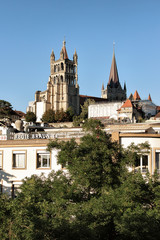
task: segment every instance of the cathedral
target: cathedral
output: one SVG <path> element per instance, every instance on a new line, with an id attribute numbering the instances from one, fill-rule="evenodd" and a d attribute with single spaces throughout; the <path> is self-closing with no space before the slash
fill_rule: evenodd
<path id="1" fill-rule="evenodd" d="M 66 48 L 66 43 L 67 42 L 63 41 L 63 45 L 60 54 L 60 58 L 57 60 L 55 60 L 55 55 L 53 49 L 50 58 L 50 73 L 49 80 L 47 86 L 47 90 L 43 91 L 37 91 L 35 94 L 35 101 L 29 102 L 29 107 L 28 105 L 27 110 L 35 113 L 37 117 L 37 121 L 41 121 L 43 113 L 49 109 L 53 109 L 55 112 L 63 109 L 65 112 L 70 106 L 74 110 L 75 114 L 79 114 L 79 93 L 78 76 L 77 71 L 78 57 L 75 49 L 75 51 L 73 56 L 73 60 L 69 60 Z"/>
<path id="2" fill-rule="evenodd" d="M 126 100 L 126 84 L 124 84 L 124 88 L 122 88 L 120 83 L 119 80 L 117 67 L 116 62 L 114 49 L 113 51 L 112 63 L 111 65 L 110 74 L 108 83 L 105 89 L 104 88 L 104 84 L 102 85 L 101 96 L 101 97 L 106 99 L 110 102 L 115 101 L 121 101 Z"/>
<path id="3" fill-rule="evenodd" d="M 41 122 L 41 119 L 43 115 L 47 110 L 51 109 L 56 112 L 61 110 L 66 111 L 71 106 L 77 116 L 80 110 L 80 105 L 83 105 L 87 99 L 94 99 L 95 102 L 122 102 L 126 100 L 126 87 L 125 83 L 122 89 L 119 79 L 114 49 L 113 52 L 112 62 L 111 66 L 109 80 L 107 85 L 104 90 L 104 85 L 102 85 L 101 98 L 97 98 L 92 96 L 79 95 L 78 75 L 77 73 L 78 57 L 75 49 L 75 51 L 73 56 L 73 60 L 69 60 L 66 48 L 66 43 L 67 42 L 63 41 L 63 45 L 60 54 L 60 58 L 56 61 L 54 51 L 52 50 L 50 58 L 50 74 L 49 79 L 47 85 L 47 90 L 43 91 L 36 91 L 35 96 L 35 100 L 29 103 L 27 110 L 35 113 L 37 118 L 37 122 Z"/>

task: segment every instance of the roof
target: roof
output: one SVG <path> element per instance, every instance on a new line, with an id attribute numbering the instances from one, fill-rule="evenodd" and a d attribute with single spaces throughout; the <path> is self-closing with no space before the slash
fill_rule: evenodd
<path id="1" fill-rule="evenodd" d="M 66 45 L 65 47 L 66 43 L 67 42 L 63 41 L 63 45 L 62 50 L 64 55 L 64 59 L 68 59 L 68 53 L 67 55 Z"/>
<path id="2" fill-rule="evenodd" d="M 134 100 L 141 100 L 141 99 L 137 91 L 138 90 L 136 90 L 133 96 Z"/>
<path id="3" fill-rule="evenodd" d="M 111 66 L 109 79 L 108 84 L 112 83 L 110 82 L 118 83 L 119 81 L 118 72 L 116 63 L 115 54 L 113 50 L 113 53 L 112 62 Z"/>
<path id="4" fill-rule="evenodd" d="M 157 110 L 159 113 L 160 109 L 160 106 L 157 106 Z"/>
<path id="5" fill-rule="evenodd" d="M 160 112 L 158 112 L 155 116 L 154 118 L 160 118 Z"/>
<path id="6" fill-rule="evenodd" d="M 130 100 L 134 100 L 132 92 L 129 97 Z"/>
<path id="7" fill-rule="evenodd" d="M 130 99 L 127 99 L 123 105 L 122 104 L 121 108 L 126 108 L 133 107 L 133 106 Z"/>
<path id="8" fill-rule="evenodd" d="M 24 112 L 15 110 L 14 112 L 20 117 L 22 117 L 26 115 Z"/>
<path id="9" fill-rule="evenodd" d="M 80 105 L 83 105 L 86 100 L 88 99 L 92 99 L 96 102 L 108 102 L 108 100 L 106 99 L 97 97 L 84 95 L 79 95 L 80 99 Z"/>
<path id="10" fill-rule="evenodd" d="M 150 94 L 149 93 L 148 100 L 152 101 Z"/>

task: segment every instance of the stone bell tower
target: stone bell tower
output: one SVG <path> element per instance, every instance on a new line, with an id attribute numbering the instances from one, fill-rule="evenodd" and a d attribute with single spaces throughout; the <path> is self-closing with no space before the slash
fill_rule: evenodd
<path id="1" fill-rule="evenodd" d="M 57 60 L 55 60 L 55 56 L 53 50 L 52 51 L 50 58 L 50 75 L 49 80 L 47 86 L 48 96 L 49 94 L 48 100 L 51 104 L 51 108 L 55 111 L 61 110 L 62 109 L 65 111 L 71 106 L 76 114 L 79 114 L 79 93 L 78 78 L 77 69 L 78 61 L 78 57 L 75 49 L 75 52 L 73 56 L 73 60 L 69 60 L 66 48 L 66 43 L 67 42 L 63 41 L 63 45 L 60 54 L 60 58 Z"/>
<path id="2" fill-rule="evenodd" d="M 66 48 L 66 43 L 67 42 L 63 41 L 63 45 L 60 54 L 60 58 L 56 61 L 54 51 L 52 50 L 50 58 L 50 74 L 49 79 L 47 85 L 47 90 L 43 91 L 36 91 L 35 96 L 35 101 L 29 103 L 27 111 L 31 111 L 35 113 L 37 117 L 37 121 L 41 121 L 42 116 L 44 112 L 50 109 L 54 110 L 55 112 L 60 110 L 67 111 L 68 107 L 72 107 L 74 113 L 78 115 L 80 106 L 79 99 L 79 92 L 78 77 L 77 70 L 78 60 L 78 56 L 75 49 L 75 51 L 73 56 L 73 60 L 69 60 Z"/>

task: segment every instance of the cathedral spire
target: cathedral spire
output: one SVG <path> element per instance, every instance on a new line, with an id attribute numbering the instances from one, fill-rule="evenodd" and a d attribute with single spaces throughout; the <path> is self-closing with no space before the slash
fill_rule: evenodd
<path id="1" fill-rule="evenodd" d="M 68 56 L 66 48 L 66 42 L 64 37 L 63 45 L 60 53 L 60 57 L 63 59 L 68 59 Z"/>
<path id="2" fill-rule="evenodd" d="M 114 48 L 115 43 L 113 43 L 113 53 L 112 62 L 111 66 L 109 79 L 108 84 L 109 86 L 110 84 L 111 83 L 115 83 L 113 84 L 119 83 L 118 71 L 117 68 L 115 56 L 115 46 Z"/>

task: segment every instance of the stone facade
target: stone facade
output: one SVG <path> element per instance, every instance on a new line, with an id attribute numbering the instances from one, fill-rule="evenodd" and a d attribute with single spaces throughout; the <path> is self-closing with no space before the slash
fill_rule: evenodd
<path id="1" fill-rule="evenodd" d="M 73 60 L 68 59 L 68 55 L 66 49 L 66 44 L 64 40 L 63 42 L 63 46 L 60 53 L 60 58 L 57 60 L 55 60 L 55 56 L 53 50 L 52 51 L 50 58 L 50 73 L 49 80 L 47 86 L 47 90 L 42 92 L 38 90 L 35 94 L 35 101 L 29 103 L 29 108 L 28 106 L 27 111 L 31 111 L 35 113 L 37 117 L 37 121 L 41 121 L 40 120 L 43 114 L 46 110 L 52 109 L 56 112 L 62 109 L 65 111 L 71 106 L 76 114 L 79 114 L 79 94 L 78 75 L 77 73 L 78 57 L 75 49 L 75 52 L 73 56 Z"/>

